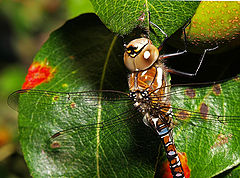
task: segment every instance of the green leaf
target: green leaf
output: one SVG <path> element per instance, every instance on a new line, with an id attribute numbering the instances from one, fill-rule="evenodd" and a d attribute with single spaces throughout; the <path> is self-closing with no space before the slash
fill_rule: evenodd
<path id="1" fill-rule="evenodd" d="M 172 88 L 172 93 L 176 93 L 179 95 L 172 95 L 173 113 L 178 114 L 186 111 L 186 116 L 182 118 L 182 122 L 177 123 L 178 127 L 174 129 L 174 134 L 175 142 L 179 152 L 186 152 L 188 159 L 188 164 L 191 170 L 192 174 L 196 175 L 199 177 L 211 177 L 217 175 L 230 168 L 232 168 L 240 163 L 239 154 L 240 156 L 240 151 L 239 147 L 240 139 L 239 132 L 240 134 L 240 108 L 238 107 L 240 103 L 239 95 L 240 86 L 239 75 L 238 78 L 201 88 L 179 87 L 181 88 L 176 87 Z M 185 109 L 182 111 L 176 110 L 173 108 L 180 108 Z M 188 113 L 187 110 L 195 112 L 196 113 Z M 199 114 L 200 111 L 206 114 L 206 115 Z"/>
<path id="2" fill-rule="evenodd" d="M 123 45 L 120 39 L 106 28 L 94 14 L 85 14 L 67 22 L 64 26 L 52 33 L 35 58 L 32 66 L 42 66 L 40 71 L 34 73 L 33 77 L 41 76 L 43 69 L 50 69 L 51 75 L 45 80 L 36 84 L 35 90 L 31 90 L 20 93 L 16 93 L 10 96 L 10 101 L 14 102 L 15 97 L 19 96 L 19 123 L 20 141 L 24 157 L 33 177 L 154 177 L 163 164 L 157 162 L 160 141 L 153 131 L 143 124 L 141 115 L 136 111 L 132 109 L 133 107 L 126 94 L 112 91 L 99 93 L 94 92 L 82 93 L 75 93 L 80 91 L 99 90 L 106 89 L 123 91 L 128 92 L 127 79 L 127 71 L 123 64 Z M 189 167 L 191 171 L 191 176 L 196 177 L 200 174 L 204 177 L 211 177 L 239 163 L 239 123 L 239 117 L 231 118 L 233 122 L 226 121 L 212 115 L 202 119 L 195 113 L 199 117 L 183 120 L 178 120 L 174 132 L 175 141 L 178 151 L 186 153 Z M 177 86 L 172 89 L 172 99 L 174 113 L 179 114 L 175 108 L 182 108 L 197 112 L 203 102 L 209 107 L 209 114 L 226 115 L 232 115 L 239 116 L 239 78 L 220 85 L 222 89 L 220 94 L 213 92 L 212 87 L 195 88 L 196 96 L 192 98 L 185 95 L 185 88 Z M 92 123 L 105 121 L 97 126 Z M 57 92 L 41 92 L 37 90 L 55 91 Z M 88 124 L 93 124 L 86 127 L 80 127 Z M 33 81 L 28 78 L 27 82 Z M 132 119 L 126 121 L 127 117 Z M 70 132 L 69 128 L 74 128 Z M 225 159 L 226 163 L 221 160 Z"/>
<path id="3" fill-rule="evenodd" d="M 188 1 L 175 1 L 145 0 L 135 0 L 129 1 L 125 0 L 119 1 L 115 1 L 91 0 L 91 1 L 96 13 L 108 28 L 114 32 L 118 33 L 122 35 L 129 34 L 132 30 L 138 26 L 147 30 L 149 30 L 149 12 L 150 14 L 150 20 L 157 25 L 169 36 L 170 36 L 187 22 L 194 14 L 200 2 Z M 165 37 L 161 32 L 161 31 L 153 27 L 152 27 L 157 34 L 158 38 L 150 33 L 150 38 L 157 47 L 161 43 Z"/>
<path id="4" fill-rule="evenodd" d="M 201 49 L 213 48 L 217 45 L 223 49 L 221 50 L 228 50 L 233 48 L 239 46 L 239 33 L 240 27 L 238 23 L 239 15 L 238 9 L 240 8 L 240 4 L 236 1 L 218 1 L 212 2 L 214 1 L 202 1 L 199 6 L 189 26 L 190 27 L 186 32 L 188 37 L 189 47 L 191 46 L 193 48 L 190 50 L 198 51 Z"/>
<path id="5" fill-rule="evenodd" d="M 148 177 L 154 175 L 154 160 L 157 155 L 159 143 L 157 139 L 153 140 L 156 136 L 142 122 L 138 122 L 134 129 L 129 129 L 124 122 L 117 122 L 114 128 L 104 129 L 99 136 L 95 136 L 100 128 L 84 129 L 84 133 L 77 130 L 71 132 L 63 142 L 60 136 L 54 143 L 62 145 L 60 151 L 53 151 L 50 147 L 55 145 L 48 141 L 52 135 L 59 131 L 77 126 L 81 124 L 90 124 L 98 121 L 109 120 L 118 114 L 124 111 L 129 110 L 128 105 L 120 102 L 117 106 L 102 101 L 101 106 L 106 109 L 99 115 L 97 106 L 101 100 L 95 100 L 89 103 L 87 98 L 83 96 L 69 98 L 59 97 L 49 93 L 45 95 L 26 95 L 20 97 L 19 110 L 19 123 L 20 141 L 24 157 L 33 177 L 78 177 L 117 176 L 121 177 L 126 176 L 133 177 L 137 176 Z M 69 21 L 62 27 L 53 33 L 38 53 L 34 60 L 34 66 L 38 62 L 53 68 L 55 71 L 50 81 L 38 85 L 36 89 L 55 91 L 75 92 L 80 91 L 106 89 L 112 89 L 124 91 L 128 91 L 127 80 L 127 71 L 123 65 L 123 45 L 114 34 L 107 29 L 95 15 L 91 14 L 87 14 Z M 73 103 L 80 107 L 75 109 Z M 142 145 L 148 145 L 147 148 Z"/>

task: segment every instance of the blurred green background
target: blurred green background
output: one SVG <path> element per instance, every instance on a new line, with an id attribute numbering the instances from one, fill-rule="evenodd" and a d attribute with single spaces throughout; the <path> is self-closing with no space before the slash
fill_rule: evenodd
<path id="1" fill-rule="evenodd" d="M 74 17 L 82 13 L 93 12 L 91 4 L 88 0 L 6 0 L 0 0 L 0 79 L 0 177 L 3 178 L 31 177 L 29 173 L 22 155 L 18 141 L 17 120 L 17 112 L 9 108 L 6 103 L 8 95 L 15 90 L 20 89 L 24 81 L 28 68 L 32 62 L 35 55 L 42 45 L 48 38 L 49 34 L 63 24 L 66 20 Z"/>

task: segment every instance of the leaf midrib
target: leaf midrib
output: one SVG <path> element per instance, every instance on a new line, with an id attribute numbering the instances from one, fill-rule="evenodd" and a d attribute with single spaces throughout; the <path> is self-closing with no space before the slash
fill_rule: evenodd
<path id="1" fill-rule="evenodd" d="M 99 95 L 98 99 L 97 120 L 96 134 L 97 141 L 96 154 L 96 161 L 97 177 L 100 178 L 100 174 L 99 159 L 99 154 L 100 136 L 100 127 L 99 123 L 100 123 L 102 119 L 101 114 L 102 105 L 101 104 L 102 92 L 100 92 Z M 103 89 L 103 85 L 106 73 L 107 66 L 110 58 L 111 53 L 118 37 L 119 36 L 115 35 L 112 40 L 111 44 L 110 44 L 108 52 L 106 58 L 103 68 L 101 77 L 99 90 L 101 90 Z"/>

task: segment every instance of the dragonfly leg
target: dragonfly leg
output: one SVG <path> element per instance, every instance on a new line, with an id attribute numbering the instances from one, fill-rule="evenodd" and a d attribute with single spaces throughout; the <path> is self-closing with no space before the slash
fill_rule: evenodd
<path id="1" fill-rule="evenodd" d="M 218 48 L 218 46 L 215 47 L 210 49 L 205 49 L 200 59 L 199 65 L 198 66 L 194 73 L 189 73 L 180 71 L 173 69 L 168 68 L 167 71 L 174 74 L 186 76 L 191 77 L 195 77 L 197 74 L 201 66 L 206 53 L 209 51 L 212 51 Z M 175 53 L 168 54 L 164 54 L 159 56 L 159 60 L 161 60 L 165 59 L 169 57 L 181 55 L 187 53 L 187 44 L 186 29 L 189 25 L 191 22 L 191 20 L 189 20 L 184 26 L 182 29 L 183 30 L 184 40 L 184 50 L 179 52 L 179 51 Z M 151 25 L 152 25 L 161 31 L 161 32 L 165 37 L 162 44 L 158 47 L 159 51 L 161 50 L 165 41 L 167 40 L 168 36 L 163 30 L 154 23 L 150 21 L 149 21 Z M 149 14 L 149 20 L 150 18 L 150 12 Z"/>
<path id="2" fill-rule="evenodd" d="M 195 77 L 197 74 L 201 66 L 206 53 L 210 51 L 212 51 L 218 48 L 218 46 L 215 47 L 210 49 L 205 49 L 200 59 L 199 65 L 198 66 L 194 73 L 190 73 L 179 71 L 174 69 L 168 68 L 167 71 L 174 74 L 186 76 L 191 77 Z"/>
<path id="3" fill-rule="evenodd" d="M 148 22 L 159 30 L 161 31 L 161 32 L 165 37 L 165 39 L 164 40 L 168 38 L 168 35 L 159 27 L 154 23 L 150 21 Z"/>
<path id="4" fill-rule="evenodd" d="M 183 28 L 182 28 L 184 36 L 184 50 L 179 52 L 179 51 L 175 53 L 170 54 L 166 54 L 159 56 L 159 59 L 164 59 L 169 57 L 181 55 L 187 52 L 187 40 L 186 33 L 185 29 L 188 27 L 191 22 L 191 20 L 190 20 L 186 23 L 188 24 L 185 24 Z M 160 29 L 159 26 L 158 28 Z M 160 50 L 160 47 L 159 48 Z"/>
<path id="5" fill-rule="evenodd" d="M 212 51 L 218 48 L 218 46 L 215 47 L 210 49 L 205 49 L 200 59 L 199 65 L 198 66 L 194 73 L 189 73 L 180 71 L 173 69 L 167 68 L 168 72 L 175 74 L 180 75 L 191 77 L 192 77 L 196 76 L 201 66 L 206 53 L 209 51 Z M 170 54 L 164 54 L 160 56 L 159 55 L 159 60 L 161 60 L 169 57 L 181 55 L 185 53 L 187 53 L 187 43 L 186 30 L 185 30 L 189 25 L 191 22 L 191 20 L 189 20 L 187 24 L 182 28 L 184 36 L 184 50 L 182 51 Z"/>
<path id="6" fill-rule="evenodd" d="M 162 43 L 158 48 L 159 51 L 162 49 L 163 45 L 168 38 L 167 32 L 166 34 L 158 25 L 157 25 L 150 20 L 151 18 L 150 17 L 150 13 L 148 10 L 149 20 L 149 24 L 153 26 L 159 30 L 160 30 L 160 31 L 165 37 Z"/>
<path id="7" fill-rule="evenodd" d="M 158 48 L 159 51 L 161 51 L 161 49 L 162 49 L 164 44 L 168 38 L 168 35 L 159 27 L 154 23 L 150 21 L 148 22 L 159 30 L 161 31 L 161 32 L 165 37 L 163 41 L 159 47 Z M 149 14 L 150 14 L 150 13 L 149 12 Z"/>

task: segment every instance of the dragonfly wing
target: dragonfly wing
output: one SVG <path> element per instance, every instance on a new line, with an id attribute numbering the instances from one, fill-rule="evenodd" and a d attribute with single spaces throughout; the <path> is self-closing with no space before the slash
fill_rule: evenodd
<path id="1" fill-rule="evenodd" d="M 139 115 L 137 116 L 140 120 L 135 120 L 137 111 L 133 108 L 132 104 L 127 95 L 121 92 L 111 91 L 96 91 L 69 93 L 55 92 L 35 90 L 26 90 L 13 93 L 9 99 L 9 103 L 18 103 L 20 133 L 21 143 L 26 142 L 29 144 L 24 143 L 23 151 L 27 156 L 33 153 L 37 154 L 35 162 L 39 164 L 39 170 L 44 170 L 44 165 L 49 164 L 51 170 L 59 177 L 63 176 L 70 177 L 75 175 L 64 168 L 66 164 L 74 167 L 78 167 L 80 177 L 94 177 L 99 169 L 101 174 L 106 174 L 127 175 L 134 171 L 128 171 L 133 166 L 143 165 L 150 168 L 154 167 L 154 162 L 147 160 L 154 160 L 157 153 L 158 144 L 154 144 L 153 140 L 157 140 L 154 133 L 143 124 Z M 146 171 L 146 175 L 155 173 Z M 136 162 L 136 158 L 141 159 Z M 155 152 L 149 150 L 157 150 Z"/>
<path id="2" fill-rule="evenodd" d="M 239 147 L 240 139 L 240 110 L 239 106 L 240 102 L 240 83 L 238 79 L 234 79 L 229 81 L 211 86 L 199 88 L 191 87 L 173 88 L 171 92 L 173 118 L 175 126 L 174 127 L 174 136 L 176 145 L 179 151 L 186 152 L 189 160 L 188 164 L 193 175 L 201 175 L 205 178 L 209 174 L 213 176 L 240 163 L 240 151 Z M 199 172 L 199 170 L 206 170 L 206 172 Z"/>

